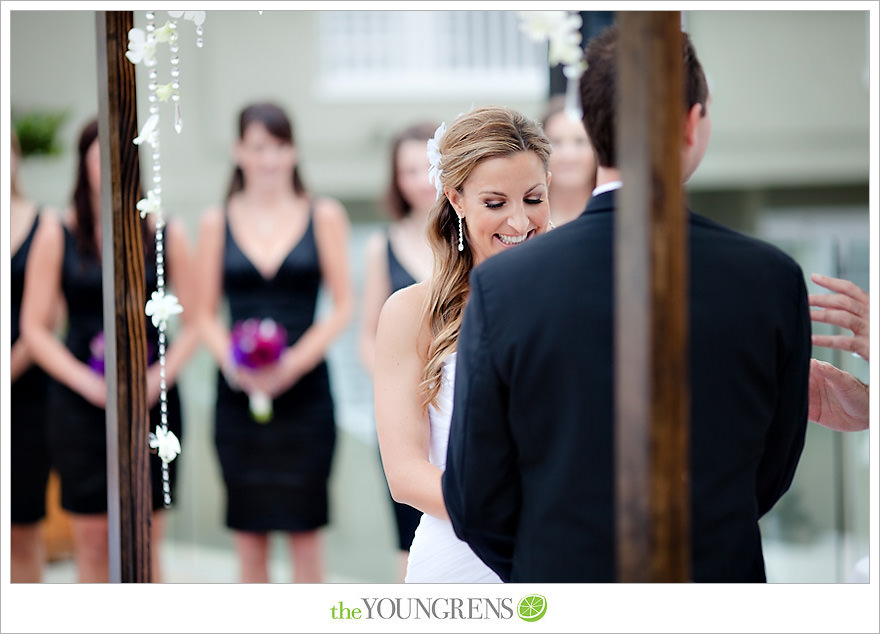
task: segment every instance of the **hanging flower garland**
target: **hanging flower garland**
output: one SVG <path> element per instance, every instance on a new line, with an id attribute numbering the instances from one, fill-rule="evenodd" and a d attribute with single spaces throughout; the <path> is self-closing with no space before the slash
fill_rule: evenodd
<path id="1" fill-rule="evenodd" d="M 534 41 L 539 42 L 548 41 L 548 61 L 551 67 L 562 64 L 563 75 L 567 78 L 566 87 L 565 111 L 573 118 L 580 119 L 582 114 L 578 91 L 578 80 L 587 68 L 583 58 L 581 27 L 583 22 L 578 12 L 562 11 L 519 11 L 521 29 Z"/>
<path id="2" fill-rule="evenodd" d="M 145 305 L 145 311 L 158 331 L 158 353 L 160 372 L 160 421 L 155 431 L 150 433 L 149 446 L 158 453 L 162 463 L 163 500 L 166 507 L 171 505 L 169 465 L 181 451 L 180 441 L 167 426 L 166 342 L 167 319 L 183 310 L 176 296 L 165 291 L 164 238 L 165 219 L 162 204 L 160 137 L 159 131 L 160 115 L 159 102 L 171 102 L 173 106 L 173 127 L 177 133 L 181 133 L 183 124 L 180 103 L 180 85 L 178 19 L 190 20 L 195 24 L 196 47 L 203 47 L 203 33 L 204 11 L 167 11 L 170 19 L 157 29 L 154 11 L 146 11 L 146 29 L 133 28 L 128 32 L 129 42 L 126 57 L 134 64 L 142 63 L 149 68 L 148 95 L 150 115 L 133 141 L 138 146 L 148 144 L 151 149 L 151 185 L 145 197 L 135 205 L 142 218 L 152 213 L 156 220 L 155 227 L 157 288 Z M 170 57 L 170 82 L 159 85 L 156 54 L 159 44 L 167 44 Z"/>

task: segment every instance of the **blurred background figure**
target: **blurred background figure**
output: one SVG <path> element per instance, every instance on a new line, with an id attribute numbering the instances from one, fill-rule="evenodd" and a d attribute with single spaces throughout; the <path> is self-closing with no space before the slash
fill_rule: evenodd
<path id="1" fill-rule="evenodd" d="M 22 156 L 17 137 L 13 130 L 11 137 L 10 170 L 10 251 L 12 255 L 10 270 L 11 293 L 10 304 L 11 333 L 10 368 L 11 387 L 10 394 L 10 444 L 14 450 L 10 452 L 10 566 L 11 582 L 40 582 L 46 555 L 41 528 L 41 521 L 46 515 L 46 493 L 50 467 L 47 434 L 47 414 L 46 403 L 48 378 L 44 371 L 34 363 L 26 343 L 20 336 L 20 316 L 26 265 L 33 240 L 42 216 L 51 212 L 42 209 L 24 195 L 17 182 L 17 168 Z M 45 328 L 54 328 L 56 321 L 54 313 L 47 313 Z"/>
<path id="2" fill-rule="evenodd" d="M 429 278 L 433 263 L 433 256 L 427 237 L 427 222 L 428 214 L 437 196 L 435 187 L 428 178 L 427 141 L 434 135 L 437 123 L 421 122 L 403 129 L 392 139 L 390 180 L 383 207 L 392 220 L 389 226 L 370 235 L 365 246 L 365 266 L 362 317 L 359 339 L 359 352 L 362 364 L 369 375 L 373 376 L 376 333 L 380 313 L 386 299 L 397 290 Z M 399 552 L 398 579 L 403 582 L 410 545 L 421 515 L 420 511 L 391 499 L 397 531 L 397 543 Z"/>
<path id="3" fill-rule="evenodd" d="M 97 122 L 93 119 L 84 126 L 78 140 L 78 164 L 71 206 L 62 221 L 45 213 L 35 235 L 27 268 L 20 329 L 35 359 L 55 380 L 50 383 L 49 408 L 55 414 L 49 419 L 48 430 L 51 460 L 61 479 L 61 507 L 70 513 L 75 558 L 79 582 L 107 582 L 109 577 L 108 546 L 106 433 L 105 412 L 107 392 L 103 371 L 103 310 L 101 254 L 100 157 Z M 182 426 L 180 400 L 174 381 L 195 346 L 195 332 L 185 326 L 188 314 L 184 309 L 180 330 L 166 352 L 166 369 L 168 428 L 180 439 Z M 165 229 L 165 265 L 169 283 L 183 306 L 191 306 L 191 288 L 186 278 L 190 270 L 187 237 L 181 223 L 169 219 Z M 151 454 L 153 581 L 161 581 L 160 554 L 164 525 L 161 460 Z M 146 317 L 148 356 L 147 390 L 151 431 L 160 423 L 158 343 L 158 331 Z M 146 279 L 144 303 L 156 289 L 155 226 L 152 214 L 142 221 Z M 65 342 L 61 342 L 51 326 L 55 308 L 63 300 L 67 308 L 68 320 Z M 172 491 L 177 467 L 177 459 L 170 464 Z"/>
<path id="4" fill-rule="evenodd" d="M 328 523 L 328 483 L 336 438 L 334 403 L 325 356 L 329 346 L 349 322 L 354 304 L 348 258 L 349 222 L 345 208 L 336 199 L 312 197 L 298 172 L 299 156 L 290 119 L 280 106 L 270 103 L 254 103 L 239 113 L 238 138 L 233 151 L 235 167 L 224 205 L 205 211 L 199 230 L 198 258 L 202 337 L 220 369 L 218 374 L 215 416 L 215 441 L 225 487 L 227 528 L 233 529 L 242 582 L 268 582 L 269 532 L 280 531 L 286 533 L 296 582 L 322 582 L 325 574 L 320 529 Z M 258 320 L 262 328 L 287 334 L 283 342 L 276 338 L 271 363 L 259 368 L 240 366 L 242 344 L 233 335 L 249 319 Z M 328 289 L 333 306 L 324 317 L 316 321 L 316 303 L 321 285 Z M 228 304 L 229 322 L 220 312 L 222 302 Z M 262 395 L 262 411 L 251 397 Z"/>
<path id="5" fill-rule="evenodd" d="M 542 119 L 542 126 L 552 145 L 550 164 L 551 179 L 549 189 L 549 199 L 553 224 L 559 226 L 576 218 L 584 211 L 594 189 L 596 180 L 596 162 L 588 135 L 580 119 L 571 117 L 565 110 L 565 95 L 557 95 L 550 98 Z"/>

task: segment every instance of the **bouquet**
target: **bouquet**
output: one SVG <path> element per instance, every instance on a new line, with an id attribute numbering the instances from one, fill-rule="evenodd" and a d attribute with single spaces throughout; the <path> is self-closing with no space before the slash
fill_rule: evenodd
<path id="1" fill-rule="evenodd" d="M 105 343 L 103 330 L 92 338 L 89 345 L 90 352 L 90 356 L 88 360 L 88 366 L 95 372 L 104 376 L 105 370 Z"/>
<path id="2" fill-rule="evenodd" d="M 269 318 L 261 319 L 251 318 L 235 323 L 231 333 L 231 357 L 236 366 L 251 369 L 260 369 L 274 364 L 279 360 L 287 344 L 287 333 L 282 325 Z M 258 392 L 249 394 L 249 405 L 251 416 L 258 422 L 267 424 L 273 417 L 273 404 L 268 395 Z"/>
<path id="3" fill-rule="evenodd" d="M 101 375 L 105 375 L 105 339 L 103 331 L 99 331 L 89 342 L 90 356 L 87 362 L 88 366 L 95 372 Z M 152 363 L 154 359 L 154 347 L 152 343 L 148 341 L 147 345 L 148 363 Z"/>

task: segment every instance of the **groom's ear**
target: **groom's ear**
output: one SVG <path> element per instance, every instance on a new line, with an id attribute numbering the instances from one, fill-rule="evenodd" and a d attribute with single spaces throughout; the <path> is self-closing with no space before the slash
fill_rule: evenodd
<path id="1" fill-rule="evenodd" d="M 697 141 L 698 126 L 703 115 L 703 110 L 704 106 L 699 103 L 695 103 L 690 109 L 686 115 L 684 123 L 684 139 L 685 147 L 689 147 L 695 145 Z"/>

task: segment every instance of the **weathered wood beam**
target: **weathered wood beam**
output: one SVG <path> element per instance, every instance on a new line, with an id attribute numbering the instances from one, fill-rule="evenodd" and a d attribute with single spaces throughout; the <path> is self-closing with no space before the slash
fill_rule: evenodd
<path id="1" fill-rule="evenodd" d="M 148 439 L 149 421 L 146 393 L 146 371 L 147 365 L 145 301 L 145 267 L 139 213 L 136 209 L 139 191 L 139 161 L 137 146 L 131 141 L 138 136 L 137 123 L 135 66 L 125 57 L 129 31 L 133 26 L 133 12 L 99 11 L 95 13 L 98 69 L 99 137 L 101 160 L 102 249 L 106 380 L 108 388 L 106 412 L 107 430 L 108 506 L 111 582 L 147 582 L 151 580 L 150 536 L 151 500 Z"/>
<path id="2" fill-rule="evenodd" d="M 687 358 L 688 309 L 687 278 L 688 249 L 686 215 L 682 189 L 681 156 L 684 114 L 680 12 L 621 12 L 618 78 L 618 156 L 623 182 L 616 214 L 615 253 L 616 322 L 615 351 L 617 543 L 618 580 L 625 582 L 678 582 L 690 580 L 689 381 Z"/>

